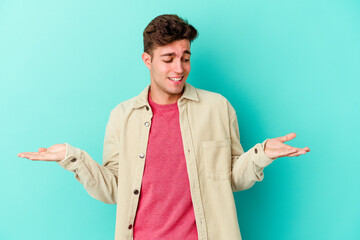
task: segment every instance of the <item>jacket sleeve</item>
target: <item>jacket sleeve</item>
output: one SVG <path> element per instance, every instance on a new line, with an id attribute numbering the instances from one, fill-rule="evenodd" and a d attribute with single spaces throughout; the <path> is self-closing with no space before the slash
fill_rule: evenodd
<path id="1" fill-rule="evenodd" d="M 115 134 L 112 117 L 113 111 L 112 113 L 106 127 L 103 154 L 103 163 L 102 165 L 93 160 L 88 153 L 67 143 L 66 143 L 66 154 L 64 159 L 58 162 L 58 164 L 68 171 L 74 172 L 75 177 L 84 187 L 87 192 L 94 198 L 103 202 L 111 204 L 116 204 L 117 198 L 118 174 L 118 159 L 119 155 L 118 148 L 118 140 Z"/>
<path id="2" fill-rule="evenodd" d="M 230 104 L 230 124 L 231 146 L 231 154 L 232 158 L 231 167 L 231 179 L 232 189 L 234 192 L 249 189 L 254 185 L 256 181 L 262 181 L 264 177 L 263 170 L 264 168 L 275 160 L 267 157 L 264 151 L 265 142 L 270 139 L 266 139 L 263 143 L 258 143 L 253 147 L 244 153 L 243 149 L 240 143 L 239 127 L 236 114 L 234 110 Z"/>

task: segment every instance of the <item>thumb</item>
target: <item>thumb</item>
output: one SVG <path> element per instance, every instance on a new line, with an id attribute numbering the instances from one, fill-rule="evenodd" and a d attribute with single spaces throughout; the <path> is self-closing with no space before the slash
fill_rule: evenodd
<path id="1" fill-rule="evenodd" d="M 47 150 L 47 148 L 40 148 L 39 147 L 38 152 L 46 152 Z"/>
<path id="2" fill-rule="evenodd" d="M 288 134 L 282 137 L 280 137 L 281 142 L 283 142 L 291 140 L 295 138 L 296 137 L 296 133 L 292 133 Z"/>

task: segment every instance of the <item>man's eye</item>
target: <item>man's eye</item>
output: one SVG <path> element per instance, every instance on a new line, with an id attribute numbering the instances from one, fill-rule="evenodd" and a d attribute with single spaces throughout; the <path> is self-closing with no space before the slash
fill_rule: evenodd
<path id="1" fill-rule="evenodd" d="M 172 62 L 173 59 L 168 59 L 170 60 L 163 60 L 163 62 L 168 63 Z M 182 61 L 187 62 L 191 59 L 182 59 Z"/>

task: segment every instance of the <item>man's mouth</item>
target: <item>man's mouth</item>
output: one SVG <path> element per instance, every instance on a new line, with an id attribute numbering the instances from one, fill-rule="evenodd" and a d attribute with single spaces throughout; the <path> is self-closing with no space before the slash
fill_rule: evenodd
<path id="1" fill-rule="evenodd" d="M 168 79 L 170 79 L 172 81 L 176 82 L 180 82 L 183 78 L 185 76 L 180 76 L 182 77 L 168 77 Z"/>

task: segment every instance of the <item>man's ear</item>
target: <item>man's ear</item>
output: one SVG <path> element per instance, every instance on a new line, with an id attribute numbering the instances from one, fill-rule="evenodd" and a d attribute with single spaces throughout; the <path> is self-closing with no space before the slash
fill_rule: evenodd
<path id="1" fill-rule="evenodd" d="M 151 56 L 146 52 L 145 51 L 142 55 L 142 59 L 146 66 L 150 71 L 151 68 Z"/>

